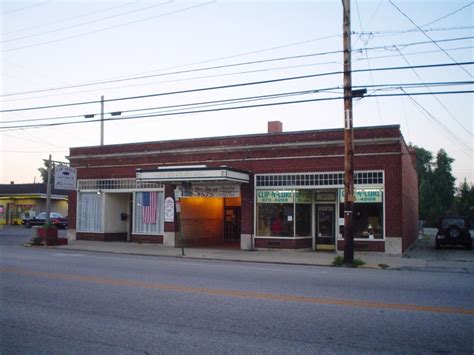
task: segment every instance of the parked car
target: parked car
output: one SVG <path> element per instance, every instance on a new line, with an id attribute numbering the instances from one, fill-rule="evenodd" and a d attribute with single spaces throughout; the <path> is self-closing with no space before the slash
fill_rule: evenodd
<path id="1" fill-rule="evenodd" d="M 46 221 L 46 212 L 43 212 L 32 218 L 28 219 L 23 219 L 22 223 L 26 228 L 30 228 L 34 226 L 44 225 Z M 51 212 L 50 215 L 50 219 L 51 223 L 57 227 L 59 229 L 63 229 L 67 228 L 68 224 L 68 220 L 67 217 L 63 217 L 60 213 L 55 212 Z"/>
<path id="2" fill-rule="evenodd" d="M 437 234 L 435 238 L 435 246 L 437 250 L 443 245 L 464 245 L 467 249 L 472 250 L 472 241 L 470 233 L 469 234 L 470 225 L 469 221 L 463 217 L 444 217 L 440 219 L 438 225 L 438 230 Z"/>

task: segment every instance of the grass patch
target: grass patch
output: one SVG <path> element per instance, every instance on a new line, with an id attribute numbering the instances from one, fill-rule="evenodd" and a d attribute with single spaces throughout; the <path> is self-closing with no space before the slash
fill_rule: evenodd
<path id="1" fill-rule="evenodd" d="M 332 264 L 332 266 L 339 267 L 345 266 L 344 259 L 342 256 L 336 256 L 333 261 Z M 356 268 L 362 266 L 366 264 L 363 260 L 357 258 L 353 260 L 351 267 Z"/>

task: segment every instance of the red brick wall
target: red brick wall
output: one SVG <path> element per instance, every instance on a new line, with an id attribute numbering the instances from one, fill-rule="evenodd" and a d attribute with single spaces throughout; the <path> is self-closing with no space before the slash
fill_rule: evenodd
<path id="1" fill-rule="evenodd" d="M 402 252 L 406 251 L 416 240 L 418 236 L 418 178 L 415 166 L 416 162 L 416 157 L 413 152 L 409 150 L 404 141 L 402 144 L 402 150 L 403 154 L 401 158 L 402 172 L 402 179 L 403 183 L 402 188 L 402 225 L 403 227 Z"/>
<path id="2" fill-rule="evenodd" d="M 355 251 L 366 251 L 381 252 L 385 252 L 385 243 L 382 239 L 382 241 L 354 241 L 354 247 Z M 337 247 L 339 251 L 345 250 L 344 249 L 344 240 L 338 240 L 337 243 Z"/>
<path id="3" fill-rule="evenodd" d="M 210 166 L 227 166 L 248 171 L 252 174 L 266 173 L 344 171 L 343 129 L 331 130 L 294 132 L 227 137 L 223 137 L 116 145 L 76 148 L 70 149 L 71 165 L 78 168 L 78 179 L 135 178 L 137 168 L 152 169 L 164 165 L 179 165 L 206 164 Z M 402 199 L 402 177 L 411 181 L 404 187 L 413 185 L 413 173 L 407 168 L 402 171 L 401 147 L 404 143 L 398 126 L 355 129 L 355 170 L 385 170 L 385 200 L 386 236 L 393 237 L 407 236 L 411 233 L 403 223 L 402 212 L 413 219 L 414 200 Z M 250 184 L 242 184 L 242 234 L 253 234 L 253 223 L 254 183 L 252 178 Z M 71 229 L 75 226 L 75 192 L 70 199 L 69 211 Z M 173 223 L 165 223 L 165 231 L 172 232 L 176 229 Z M 310 143 L 305 146 L 277 146 L 285 143 Z M 173 187 L 166 186 L 165 196 L 173 196 Z M 138 153 L 132 156 L 107 156 L 107 154 Z M 170 152 L 169 149 L 190 149 L 186 152 Z M 217 149 L 204 152 L 195 151 L 201 148 Z M 255 145 L 267 145 L 256 149 L 250 147 Z M 383 141 L 384 137 L 396 141 Z M 146 152 L 157 152 L 148 156 Z M 238 150 L 231 149 L 238 146 Z"/>
<path id="4" fill-rule="evenodd" d="M 272 248 L 291 249 L 312 248 L 312 239 L 280 239 L 274 238 L 276 239 L 266 238 L 262 239 L 258 237 L 255 241 L 255 248 Z"/>

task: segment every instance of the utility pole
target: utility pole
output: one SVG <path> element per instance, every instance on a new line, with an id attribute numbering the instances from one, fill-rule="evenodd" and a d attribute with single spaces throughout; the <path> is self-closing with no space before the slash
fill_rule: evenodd
<path id="1" fill-rule="evenodd" d="M 350 21 L 350 0 L 342 0 L 343 6 L 343 34 L 344 56 L 344 187 L 345 191 L 344 196 L 344 261 L 346 265 L 351 266 L 354 258 L 353 212 L 354 208 L 354 166 L 353 168 L 354 156 L 353 127 L 352 96 L 351 63 L 351 44 Z"/>
<path id="2" fill-rule="evenodd" d="M 104 97 L 102 94 L 101 99 L 101 121 L 100 140 L 100 144 L 101 146 L 104 145 Z"/>
<path id="3" fill-rule="evenodd" d="M 46 210 L 46 216 L 45 225 L 48 226 L 50 221 L 51 205 L 51 184 L 52 164 L 52 157 L 50 153 L 49 158 L 47 161 L 47 189 Z"/>

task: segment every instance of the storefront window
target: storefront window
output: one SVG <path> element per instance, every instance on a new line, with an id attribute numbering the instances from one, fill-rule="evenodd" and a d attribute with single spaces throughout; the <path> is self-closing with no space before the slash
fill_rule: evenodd
<path id="1" fill-rule="evenodd" d="M 293 191 L 271 191 L 261 190 L 257 192 L 257 234 L 260 236 L 275 236 L 294 237 L 294 232 L 293 226 L 294 220 L 294 195 Z"/>
<path id="2" fill-rule="evenodd" d="M 295 221 L 296 231 L 296 236 L 312 236 L 312 192 L 310 191 L 301 190 L 296 192 L 296 217 Z"/>
<path id="3" fill-rule="evenodd" d="M 159 191 L 152 191 L 148 192 L 139 192 L 135 193 L 135 201 L 133 221 L 133 233 L 140 234 L 155 235 L 159 235 L 163 233 L 164 225 L 164 207 L 163 192 Z"/>
<path id="4" fill-rule="evenodd" d="M 356 200 L 354 204 L 353 219 L 354 237 L 361 239 L 383 239 L 383 204 L 382 202 L 383 194 L 381 189 L 356 189 Z M 344 218 L 344 204 L 340 203 L 340 218 Z M 341 201 L 344 202 L 344 196 L 341 190 Z"/>
<path id="5" fill-rule="evenodd" d="M 102 208 L 103 194 L 99 194 L 95 192 L 86 193 L 80 192 L 78 198 L 77 225 L 77 230 L 81 232 L 102 232 L 102 221 L 103 213 Z"/>

